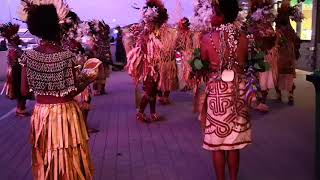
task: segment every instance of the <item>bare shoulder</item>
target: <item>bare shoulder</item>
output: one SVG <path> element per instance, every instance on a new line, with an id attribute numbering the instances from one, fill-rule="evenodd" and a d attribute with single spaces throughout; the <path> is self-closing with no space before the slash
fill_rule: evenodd
<path id="1" fill-rule="evenodd" d="M 240 42 L 244 43 L 248 43 L 249 41 L 248 37 L 247 39 L 247 34 L 245 32 L 241 31 L 240 34 L 239 38 Z"/>
<path id="2" fill-rule="evenodd" d="M 246 33 L 242 31 L 241 30 L 239 37 L 239 45 L 241 49 L 247 49 L 249 45 L 249 40 Z"/>

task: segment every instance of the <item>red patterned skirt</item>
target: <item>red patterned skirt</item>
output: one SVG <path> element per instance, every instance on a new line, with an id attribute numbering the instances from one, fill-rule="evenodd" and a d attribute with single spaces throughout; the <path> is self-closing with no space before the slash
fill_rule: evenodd
<path id="1" fill-rule="evenodd" d="M 210 81 L 207 85 L 207 111 L 204 134 L 204 141 L 203 148 L 207 150 L 232 150 L 241 149 L 251 143 L 251 125 L 249 119 L 248 107 L 245 100 L 246 94 L 246 83 L 245 79 L 240 78 L 236 81 L 232 82 L 224 82 L 220 80 L 214 80 Z"/>

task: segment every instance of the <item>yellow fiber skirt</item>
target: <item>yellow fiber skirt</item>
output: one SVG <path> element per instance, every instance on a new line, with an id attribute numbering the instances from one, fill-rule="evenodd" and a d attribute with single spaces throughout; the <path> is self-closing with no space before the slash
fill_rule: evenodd
<path id="1" fill-rule="evenodd" d="M 77 102 L 73 101 L 72 102 L 56 104 L 36 104 L 31 120 L 31 138 L 30 138 L 32 146 L 32 166 L 34 179 L 39 180 L 89 180 L 93 179 L 93 164 L 90 158 L 88 143 L 88 135 L 81 111 Z"/>

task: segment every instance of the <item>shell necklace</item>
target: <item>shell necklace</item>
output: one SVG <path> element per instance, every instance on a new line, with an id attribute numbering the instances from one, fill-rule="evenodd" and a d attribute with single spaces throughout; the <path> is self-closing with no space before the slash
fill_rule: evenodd
<path id="1" fill-rule="evenodd" d="M 238 35 L 235 25 L 229 23 L 229 24 L 222 25 L 214 30 L 220 33 L 220 47 L 218 51 L 218 49 L 215 45 L 212 33 L 211 31 L 210 35 L 211 45 L 212 45 L 219 56 L 221 62 L 220 63 L 219 71 L 220 79 L 226 82 L 230 82 L 234 80 L 235 76 L 235 74 L 233 66 L 236 64 L 237 54 L 236 52 L 238 47 L 238 41 L 236 38 Z M 228 47 L 229 51 L 227 59 L 225 56 L 225 51 Z M 227 39 L 225 39 L 225 33 L 227 33 Z"/>

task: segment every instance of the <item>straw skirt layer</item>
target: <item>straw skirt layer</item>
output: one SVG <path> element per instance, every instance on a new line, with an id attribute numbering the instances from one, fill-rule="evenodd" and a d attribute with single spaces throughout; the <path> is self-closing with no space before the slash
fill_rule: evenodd
<path id="1" fill-rule="evenodd" d="M 31 120 L 31 138 L 30 138 L 32 146 L 32 166 L 34 179 L 39 180 L 89 180 L 93 179 L 93 165 L 90 157 L 88 145 L 88 136 L 81 111 L 77 102 L 73 101 L 72 102 L 57 104 L 36 104 Z"/>
<path id="2" fill-rule="evenodd" d="M 178 71 L 176 61 L 171 61 L 167 62 L 164 62 L 160 64 L 160 70 L 159 74 L 160 78 L 159 80 L 158 89 L 162 91 L 162 92 L 169 91 L 174 91 L 178 89 L 179 87 Z"/>

